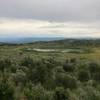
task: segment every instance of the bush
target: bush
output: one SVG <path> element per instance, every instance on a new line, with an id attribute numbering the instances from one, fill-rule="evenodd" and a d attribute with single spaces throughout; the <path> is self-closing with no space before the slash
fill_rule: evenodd
<path id="1" fill-rule="evenodd" d="M 28 100 L 53 100 L 53 93 L 51 92 L 45 91 L 43 87 L 40 85 L 36 85 L 38 86 L 33 87 L 35 86 L 32 87 L 31 85 L 31 88 L 27 88 L 29 87 L 25 88 L 24 93 L 27 99 Z"/>
<path id="2" fill-rule="evenodd" d="M 29 79 L 31 79 L 34 83 L 38 83 L 41 82 L 39 83 L 44 84 L 46 80 L 49 80 L 52 76 L 52 72 L 45 64 L 42 63 L 38 64 L 38 66 L 34 69 L 33 70 L 31 69 L 29 73 Z"/>
<path id="3" fill-rule="evenodd" d="M 94 73 L 98 72 L 99 71 L 100 73 L 100 66 L 96 63 L 90 63 L 89 66 L 89 70 L 91 74 Z"/>
<path id="4" fill-rule="evenodd" d="M 14 80 L 17 86 L 19 83 L 20 83 L 24 85 L 26 82 L 27 77 L 25 73 L 21 70 L 17 70 L 13 77 Z"/>
<path id="5" fill-rule="evenodd" d="M 24 66 L 32 68 L 36 66 L 36 62 L 34 62 L 32 58 L 28 57 L 25 57 L 21 62 L 21 66 Z"/>
<path id="6" fill-rule="evenodd" d="M 70 64 L 68 63 L 67 65 L 67 63 L 63 65 L 63 69 L 67 72 L 73 72 L 75 68 L 74 66 L 76 65 Z"/>
<path id="7" fill-rule="evenodd" d="M 59 86 L 61 86 L 65 88 L 73 89 L 77 88 L 77 80 L 73 77 L 69 75 L 64 74 L 60 74 L 56 76 L 56 84 Z"/>
<path id="8" fill-rule="evenodd" d="M 78 73 L 78 80 L 80 80 L 82 82 L 88 81 L 90 77 L 89 76 L 89 72 L 86 70 L 80 70 Z"/>
<path id="9" fill-rule="evenodd" d="M 100 92 L 94 88 L 89 86 L 86 86 L 86 87 L 79 89 L 78 90 L 78 95 L 77 93 L 78 96 L 76 97 L 80 98 L 77 100 L 100 100 Z"/>
<path id="10" fill-rule="evenodd" d="M 98 72 L 93 74 L 93 79 L 99 82 L 100 82 L 100 73 Z"/>
<path id="11" fill-rule="evenodd" d="M 61 87 L 57 87 L 54 92 L 54 100 L 69 100 L 69 95 L 67 91 L 63 88 Z"/>
<path id="12" fill-rule="evenodd" d="M 76 63 L 77 62 L 76 58 L 71 58 L 70 61 L 70 63 Z"/>
<path id="13" fill-rule="evenodd" d="M 5 60 L 0 60 L 0 70 L 3 71 L 6 69 L 10 68 L 12 64 L 10 60 L 8 59 L 3 59 Z"/>
<path id="14" fill-rule="evenodd" d="M 0 100 L 14 100 L 14 89 L 6 82 L 8 81 L 0 80 Z"/>

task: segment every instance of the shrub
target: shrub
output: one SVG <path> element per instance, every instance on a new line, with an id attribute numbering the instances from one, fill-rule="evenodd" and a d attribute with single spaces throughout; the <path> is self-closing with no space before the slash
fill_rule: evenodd
<path id="1" fill-rule="evenodd" d="M 12 64 L 10 60 L 8 59 L 3 59 L 5 60 L 0 60 L 0 70 L 3 71 L 6 69 L 10 68 Z"/>
<path id="2" fill-rule="evenodd" d="M 8 81 L 0 80 L 0 100 L 14 100 L 14 89 L 6 82 Z"/>
<path id="3" fill-rule="evenodd" d="M 25 88 L 24 93 L 27 99 L 28 100 L 53 100 L 53 93 L 51 92 L 45 91 L 43 87 L 40 85 L 36 85 L 38 86 L 33 87 L 35 86 L 32 87 L 31 85 L 31 88 L 27 88 L 29 87 Z"/>
<path id="4" fill-rule="evenodd" d="M 25 73 L 21 70 L 17 70 L 13 77 L 14 80 L 17 86 L 19 83 L 20 83 L 24 85 L 26 82 L 27 77 Z"/>
<path id="5" fill-rule="evenodd" d="M 93 79 L 99 82 L 100 82 L 100 73 L 98 72 L 93 74 Z"/>
<path id="6" fill-rule="evenodd" d="M 59 86 L 61 86 L 65 88 L 73 89 L 77 88 L 77 82 L 75 78 L 69 75 L 64 74 L 60 74 L 56 76 L 56 84 Z"/>
<path id="7" fill-rule="evenodd" d="M 69 64 L 65 64 L 63 65 L 63 69 L 67 72 L 73 72 L 75 68 L 74 66 L 76 65 L 71 64 L 67 63 Z"/>
<path id="8" fill-rule="evenodd" d="M 38 65 L 35 69 L 31 70 L 30 69 L 29 75 L 29 79 L 30 79 L 35 83 L 39 83 L 39 81 L 42 85 L 46 83 L 45 82 L 51 78 L 52 78 L 52 72 L 45 64 L 41 63 L 42 64 L 38 64 Z"/>
<path id="9" fill-rule="evenodd" d="M 78 80 L 82 81 L 83 82 L 90 80 L 89 79 L 89 72 L 86 70 L 80 70 L 78 73 Z"/>
<path id="10" fill-rule="evenodd" d="M 89 66 L 89 70 L 91 74 L 94 73 L 98 72 L 99 71 L 100 73 L 100 66 L 96 63 L 90 63 Z"/>
<path id="11" fill-rule="evenodd" d="M 100 92 L 94 88 L 89 86 L 87 86 L 83 88 L 78 90 L 78 97 L 79 99 L 77 100 L 100 100 Z"/>
<path id="12" fill-rule="evenodd" d="M 70 63 L 76 63 L 77 62 L 76 58 L 71 58 L 70 61 Z"/>
<path id="13" fill-rule="evenodd" d="M 62 87 L 57 87 L 54 92 L 54 100 L 69 100 L 69 95 L 67 91 Z"/>
<path id="14" fill-rule="evenodd" d="M 35 67 L 36 61 L 35 63 L 31 57 L 25 57 L 21 62 L 21 66 L 22 66 L 31 67 L 29 68 Z"/>

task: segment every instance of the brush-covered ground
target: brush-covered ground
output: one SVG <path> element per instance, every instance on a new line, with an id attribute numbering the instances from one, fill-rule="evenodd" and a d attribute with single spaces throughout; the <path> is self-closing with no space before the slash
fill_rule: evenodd
<path id="1" fill-rule="evenodd" d="M 48 42 L 39 42 L 27 44 L 2 44 L 1 42 L 0 49 L 0 100 L 100 100 L 100 40 L 74 40 L 69 40 L 56 41 Z M 46 50 L 50 49 L 48 52 L 34 50 L 34 49 Z M 64 52 L 59 52 L 63 50 L 68 50 L 70 49 L 72 51 Z M 51 49 L 55 49 L 55 51 L 51 51 L 50 50 Z M 56 50 L 60 49 L 57 52 Z"/>

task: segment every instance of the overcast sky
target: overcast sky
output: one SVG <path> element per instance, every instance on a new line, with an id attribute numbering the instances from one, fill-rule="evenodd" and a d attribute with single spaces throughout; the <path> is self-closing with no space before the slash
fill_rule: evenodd
<path id="1" fill-rule="evenodd" d="M 100 37 L 100 0 L 0 0 L 0 37 L 27 36 L 47 36 L 54 36 L 73 37 Z"/>

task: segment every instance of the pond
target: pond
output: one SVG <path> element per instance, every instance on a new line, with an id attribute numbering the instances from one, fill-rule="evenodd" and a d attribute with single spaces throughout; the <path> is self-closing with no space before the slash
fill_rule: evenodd
<path id="1" fill-rule="evenodd" d="M 81 53 L 85 51 L 86 50 L 80 49 L 44 49 L 32 48 L 34 49 L 29 48 L 26 50 L 31 51 L 44 52 L 61 52 L 66 53 L 73 52 L 77 52 Z"/>

